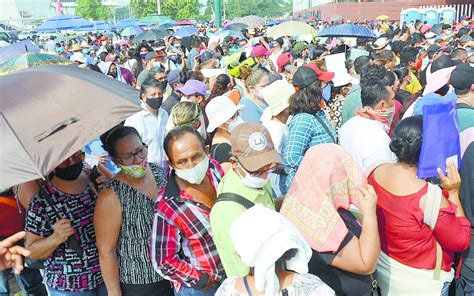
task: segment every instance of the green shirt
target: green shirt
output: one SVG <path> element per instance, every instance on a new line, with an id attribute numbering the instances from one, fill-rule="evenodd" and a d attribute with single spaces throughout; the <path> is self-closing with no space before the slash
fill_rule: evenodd
<path id="1" fill-rule="evenodd" d="M 474 109 L 472 108 L 459 108 L 457 109 L 458 113 L 458 116 L 460 131 L 461 132 L 471 127 L 474 127 Z"/>
<path id="2" fill-rule="evenodd" d="M 210 214 L 210 221 L 215 243 L 222 263 L 224 267 L 227 277 L 235 276 L 240 277 L 246 276 L 249 271 L 249 267 L 242 262 L 233 245 L 230 235 L 230 228 L 233 222 L 242 214 L 247 210 L 244 207 L 237 203 L 231 201 L 217 202 L 213 207 Z M 241 179 L 231 168 L 225 175 L 218 187 L 218 194 L 223 193 L 232 193 L 240 195 L 256 204 L 260 204 L 268 208 L 275 210 L 274 204 L 272 199 L 271 182 L 269 182 L 261 189 L 253 189 L 242 184 Z"/>
<path id="3" fill-rule="evenodd" d="M 346 122 L 351 118 L 355 116 L 355 114 L 356 110 L 361 109 L 362 109 L 361 94 L 361 88 L 358 88 L 349 94 L 344 101 L 342 108 L 342 125 Z"/>

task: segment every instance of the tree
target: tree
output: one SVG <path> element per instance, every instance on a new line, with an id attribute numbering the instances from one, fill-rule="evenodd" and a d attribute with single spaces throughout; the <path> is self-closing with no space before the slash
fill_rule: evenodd
<path id="1" fill-rule="evenodd" d="M 129 5 L 132 11 L 135 18 L 141 18 L 146 16 L 152 13 L 157 13 L 157 1 L 155 0 L 131 0 Z"/>
<path id="2" fill-rule="evenodd" d="M 75 9 L 75 14 L 81 16 L 86 19 L 99 20 L 107 20 L 111 13 L 110 9 L 106 6 L 102 4 L 100 0 L 78 0 L 77 5 Z"/>
<path id="3" fill-rule="evenodd" d="M 189 19 L 194 18 L 198 16 L 199 10 L 200 5 L 198 0 L 161 0 L 161 14 L 169 17 L 176 20 Z M 141 18 L 146 16 L 152 13 L 157 13 L 157 0 L 131 0 L 129 5 L 133 12 L 133 16 L 136 18 Z"/>

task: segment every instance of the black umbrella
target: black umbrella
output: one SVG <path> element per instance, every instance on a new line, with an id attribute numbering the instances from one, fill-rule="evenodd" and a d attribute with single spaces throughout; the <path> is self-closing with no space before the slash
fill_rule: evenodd
<path id="1" fill-rule="evenodd" d="M 235 23 L 228 25 L 225 29 L 239 32 L 240 31 L 248 28 L 248 25 L 243 23 Z"/>
<path id="2" fill-rule="evenodd" d="M 138 35 L 134 38 L 134 43 L 139 44 L 143 42 L 144 41 L 156 41 L 164 38 L 170 35 L 167 31 L 151 29 Z"/>

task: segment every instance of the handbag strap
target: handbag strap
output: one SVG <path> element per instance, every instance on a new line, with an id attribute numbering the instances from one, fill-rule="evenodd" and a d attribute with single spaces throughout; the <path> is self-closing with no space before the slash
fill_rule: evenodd
<path id="1" fill-rule="evenodd" d="M 439 214 L 442 195 L 441 189 L 437 186 L 430 183 L 428 183 L 428 188 L 427 192 L 425 196 L 425 205 L 423 213 L 424 215 L 423 222 L 426 224 L 434 231 Z M 442 260 L 442 249 L 438 241 L 436 239 L 436 260 L 433 278 L 435 281 L 440 279 Z"/>
<path id="2" fill-rule="evenodd" d="M 327 133 L 328 133 L 331 138 L 333 142 L 334 143 L 336 144 L 337 143 L 335 138 L 333 134 L 330 132 L 329 128 L 325 122 L 320 118 L 318 114 L 314 114 L 314 116 L 323 127 Z"/>
<path id="3" fill-rule="evenodd" d="M 236 203 L 240 205 L 246 209 L 249 209 L 255 205 L 253 202 L 237 194 L 236 194 L 228 192 L 226 193 L 220 193 L 215 203 L 220 202 L 227 201 L 231 201 Z"/>

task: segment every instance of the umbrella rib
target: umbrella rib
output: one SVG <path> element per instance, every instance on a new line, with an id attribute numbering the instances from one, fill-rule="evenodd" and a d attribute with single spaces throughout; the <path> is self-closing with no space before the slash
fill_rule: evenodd
<path id="1" fill-rule="evenodd" d="M 5 116 L 3 112 L 1 112 L 1 116 L 2 116 L 6 124 L 9 126 L 10 130 L 14 135 L 18 142 L 21 146 L 32 163 L 35 164 L 33 167 L 35 168 L 36 172 L 40 175 L 43 180 L 45 180 L 45 178 L 36 165 L 33 159 L 29 153 L 26 148 L 20 140 L 16 133 Z"/>

